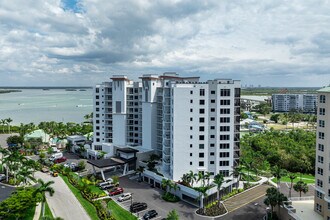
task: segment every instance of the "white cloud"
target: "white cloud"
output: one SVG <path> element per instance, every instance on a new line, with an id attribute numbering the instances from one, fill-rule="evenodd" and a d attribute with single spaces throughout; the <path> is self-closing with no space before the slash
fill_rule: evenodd
<path id="1" fill-rule="evenodd" d="M 138 0 L 114 0 L 110 1 L 86 0 L 79 1 L 79 10 L 67 10 L 60 0 L 12 0 L 0 2 L 0 85 L 91 85 L 108 79 L 112 73 L 127 74 L 134 78 L 140 73 L 156 73 L 160 74 L 164 71 L 176 71 L 184 75 L 201 75 L 202 79 L 228 77 L 242 80 L 242 84 L 255 84 L 285 86 L 322 86 L 329 83 L 330 55 L 329 31 L 330 21 L 328 14 L 330 7 L 329 1 L 315 0 L 238 1 L 226 0 L 221 1 L 167 0 L 158 1 Z"/>

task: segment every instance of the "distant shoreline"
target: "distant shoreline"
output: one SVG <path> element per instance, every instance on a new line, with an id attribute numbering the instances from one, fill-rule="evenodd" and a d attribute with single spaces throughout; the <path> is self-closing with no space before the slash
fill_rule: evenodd
<path id="1" fill-rule="evenodd" d="M 52 86 L 35 86 L 31 87 L 9 86 L 5 86 L 1 87 L 0 85 L 0 91 L 5 90 L 11 90 L 28 89 L 60 89 L 91 89 L 94 87 L 90 86 Z"/>
<path id="2" fill-rule="evenodd" d="M 15 92 L 22 92 L 22 90 L 0 90 L 0 94 L 10 93 Z"/>

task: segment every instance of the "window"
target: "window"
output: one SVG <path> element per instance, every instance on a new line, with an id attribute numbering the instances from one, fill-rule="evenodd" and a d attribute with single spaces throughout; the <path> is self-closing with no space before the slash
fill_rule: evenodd
<path id="1" fill-rule="evenodd" d="M 210 156 L 214 156 L 214 152 L 210 152 Z"/>
<path id="2" fill-rule="evenodd" d="M 191 96 L 193 93 L 192 89 L 190 92 Z"/>
<path id="3" fill-rule="evenodd" d="M 330 203 L 328 203 L 328 211 L 330 208 Z M 328 215 L 327 219 L 329 220 L 330 218 Z"/>
<path id="4" fill-rule="evenodd" d="M 318 133 L 319 139 L 324 139 L 324 132 L 320 132 Z"/>
<path id="5" fill-rule="evenodd" d="M 204 158 L 204 153 L 199 153 L 199 158 Z"/>
<path id="6" fill-rule="evenodd" d="M 229 157 L 229 152 L 220 152 L 220 155 L 219 153 L 220 158 Z"/>
<path id="7" fill-rule="evenodd" d="M 318 212 L 322 212 L 322 206 L 321 205 L 317 203 L 316 205 L 316 209 Z"/>
<path id="8" fill-rule="evenodd" d="M 325 108 L 319 108 L 319 115 L 325 115 Z"/>
<path id="9" fill-rule="evenodd" d="M 220 126 L 220 131 L 230 131 L 230 126 Z"/>
<path id="10" fill-rule="evenodd" d="M 221 143 L 220 145 L 220 149 L 229 149 L 230 145 L 229 143 Z"/>
<path id="11" fill-rule="evenodd" d="M 190 103 L 193 103 L 193 100 L 190 100 Z"/>
<path id="12" fill-rule="evenodd" d="M 193 139 L 193 135 L 190 135 L 190 139 Z"/>
<path id="13" fill-rule="evenodd" d="M 205 96 L 205 89 L 200 89 L 200 96 Z"/>
<path id="14" fill-rule="evenodd" d="M 319 179 L 317 179 L 317 186 L 321 187 L 322 189 L 323 185 L 323 181 Z"/>
<path id="15" fill-rule="evenodd" d="M 215 103 L 215 99 L 211 99 L 211 103 Z"/>
<path id="16" fill-rule="evenodd" d="M 210 135 L 210 138 L 213 139 L 215 138 L 215 135 Z"/>
<path id="17" fill-rule="evenodd" d="M 220 140 L 229 140 L 230 139 L 230 135 L 220 135 Z"/>
<path id="18" fill-rule="evenodd" d="M 228 177 L 229 175 L 229 170 L 221 170 L 218 172 L 224 176 L 224 177 Z"/>
<path id="19" fill-rule="evenodd" d="M 319 120 L 319 127 L 325 127 L 325 121 L 323 120 Z"/>
<path id="20" fill-rule="evenodd" d="M 220 123 L 230 123 L 230 117 L 220 117 Z"/>
<path id="21" fill-rule="evenodd" d="M 210 161 L 210 164 L 214 164 L 214 161 Z"/>
<path id="22" fill-rule="evenodd" d="M 219 161 L 219 165 L 222 166 L 229 166 L 229 161 Z"/>
<path id="23" fill-rule="evenodd" d="M 215 129 L 215 126 L 210 126 L 210 129 L 213 130 Z"/>
<path id="24" fill-rule="evenodd" d="M 200 123 L 204 123 L 205 122 L 205 118 L 201 117 L 200 116 L 199 121 Z"/>
<path id="25" fill-rule="evenodd" d="M 201 105 L 205 105 L 205 100 L 199 100 L 199 104 Z"/>
<path id="26" fill-rule="evenodd" d="M 215 94 L 215 90 L 211 90 L 211 94 Z"/>
<path id="27" fill-rule="evenodd" d="M 194 154 L 190 153 L 190 157 L 191 156 Z"/>
<path id="28" fill-rule="evenodd" d="M 95 147 L 95 150 L 101 150 L 102 152 L 102 145 L 95 145 L 94 149 Z"/>
<path id="29" fill-rule="evenodd" d="M 221 108 L 220 110 L 220 114 L 230 114 L 230 109 L 225 109 Z"/>
<path id="30" fill-rule="evenodd" d="M 324 158 L 322 156 L 318 156 L 318 162 L 322 164 L 323 164 Z"/>
<path id="31" fill-rule="evenodd" d="M 230 96 L 230 89 L 221 89 L 220 92 L 220 96 Z"/>
<path id="32" fill-rule="evenodd" d="M 193 128 L 194 127 L 190 126 L 190 130 L 193 130 Z"/>
<path id="33" fill-rule="evenodd" d="M 204 149 L 204 144 L 199 144 L 199 149 Z"/>
<path id="34" fill-rule="evenodd" d="M 320 192 L 316 190 L 317 196 L 318 198 L 323 199 L 323 194 Z"/>
<path id="35" fill-rule="evenodd" d="M 192 165 L 192 162 L 190 162 L 190 165 Z"/>
<path id="36" fill-rule="evenodd" d="M 199 140 L 204 140 L 204 135 L 199 135 Z"/>
<path id="37" fill-rule="evenodd" d="M 323 175 L 323 169 L 319 167 L 317 168 L 317 172 L 319 175 Z"/>
<path id="38" fill-rule="evenodd" d="M 215 112 L 215 108 L 211 108 L 210 110 L 211 112 Z"/>
<path id="39" fill-rule="evenodd" d="M 99 88 L 96 88 L 96 93 L 99 93 Z"/>
<path id="40" fill-rule="evenodd" d="M 190 112 L 193 112 L 193 109 L 191 107 Z"/>
<path id="41" fill-rule="evenodd" d="M 204 126 L 199 126 L 199 131 L 203 132 L 205 130 Z"/>
<path id="42" fill-rule="evenodd" d="M 210 147 L 214 147 L 215 145 L 216 144 L 212 143 L 211 142 Z"/>
<path id="43" fill-rule="evenodd" d="M 318 144 L 318 150 L 323 152 L 324 150 L 324 145 L 322 144 Z"/>
<path id="44" fill-rule="evenodd" d="M 199 109 L 199 113 L 201 114 L 205 114 L 205 109 Z"/>
<path id="45" fill-rule="evenodd" d="M 320 103 L 325 103 L 326 101 L 326 99 L 325 95 L 320 95 Z"/>
<path id="46" fill-rule="evenodd" d="M 211 121 L 215 121 L 215 117 L 211 117 L 210 120 Z"/>
<path id="47" fill-rule="evenodd" d="M 192 146 L 194 145 L 190 144 L 190 148 L 194 147 Z"/>
<path id="48" fill-rule="evenodd" d="M 230 100 L 220 100 L 220 105 L 230 105 Z"/>
<path id="49" fill-rule="evenodd" d="M 193 121 L 193 118 L 191 116 L 190 121 Z"/>
<path id="50" fill-rule="evenodd" d="M 199 161 L 199 165 L 200 167 L 204 166 L 204 162 L 203 161 Z"/>

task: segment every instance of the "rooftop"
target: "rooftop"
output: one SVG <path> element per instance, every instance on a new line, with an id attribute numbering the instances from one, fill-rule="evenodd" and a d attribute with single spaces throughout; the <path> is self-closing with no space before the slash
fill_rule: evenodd
<path id="1" fill-rule="evenodd" d="M 325 87 L 316 91 L 320 92 L 330 92 L 330 85 L 329 87 Z"/>
<path id="2" fill-rule="evenodd" d="M 306 219 L 321 220 L 323 219 L 321 215 L 317 214 L 314 210 L 314 200 L 306 200 L 304 201 L 294 201 L 292 202 L 292 206 L 296 209 L 296 213 L 295 214 L 301 219 Z"/>

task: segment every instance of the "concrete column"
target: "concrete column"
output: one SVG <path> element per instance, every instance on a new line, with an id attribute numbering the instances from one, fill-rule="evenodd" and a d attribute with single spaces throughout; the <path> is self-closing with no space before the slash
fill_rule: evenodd
<path id="1" fill-rule="evenodd" d="M 102 168 L 101 171 L 101 175 L 103 180 L 105 181 L 105 178 L 104 173 Z"/>

